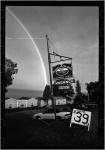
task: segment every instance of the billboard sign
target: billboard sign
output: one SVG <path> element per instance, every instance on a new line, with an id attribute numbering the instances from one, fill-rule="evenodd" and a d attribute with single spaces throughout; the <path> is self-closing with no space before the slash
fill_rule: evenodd
<path id="1" fill-rule="evenodd" d="M 54 80 L 59 79 L 69 78 L 72 77 L 73 73 L 72 72 L 72 67 L 71 63 L 66 63 L 64 64 L 60 64 L 52 67 L 53 74 L 53 78 Z"/>
<path id="2" fill-rule="evenodd" d="M 54 95 L 59 96 L 57 95 L 61 96 L 62 95 L 63 96 L 67 94 L 69 92 L 70 93 L 72 91 L 71 82 L 69 79 L 58 79 L 60 80 L 55 80 L 54 84 L 53 85 L 53 91 Z"/>

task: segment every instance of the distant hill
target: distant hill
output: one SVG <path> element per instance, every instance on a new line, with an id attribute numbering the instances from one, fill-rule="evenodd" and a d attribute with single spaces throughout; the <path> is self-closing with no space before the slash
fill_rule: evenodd
<path id="1" fill-rule="evenodd" d="M 5 96 L 6 97 L 18 98 L 25 97 L 41 97 L 43 95 L 43 91 L 34 91 L 30 90 L 16 89 L 8 89 L 8 91 Z"/>

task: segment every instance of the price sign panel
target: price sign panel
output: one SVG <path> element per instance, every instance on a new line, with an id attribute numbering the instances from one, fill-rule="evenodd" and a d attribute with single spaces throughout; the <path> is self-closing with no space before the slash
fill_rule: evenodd
<path id="1" fill-rule="evenodd" d="M 91 112 L 77 109 L 73 109 L 71 120 L 70 124 L 70 128 L 72 123 L 77 124 L 84 126 L 87 126 L 88 128 L 88 132 L 90 128 L 91 118 Z"/>

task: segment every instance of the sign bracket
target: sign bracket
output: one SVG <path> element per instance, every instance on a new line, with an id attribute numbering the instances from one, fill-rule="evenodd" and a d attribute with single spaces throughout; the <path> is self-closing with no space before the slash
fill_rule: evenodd
<path id="1" fill-rule="evenodd" d="M 54 63 L 64 61 L 70 60 L 70 58 L 68 58 L 64 60 L 62 59 L 59 61 L 55 61 L 50 63 Z"/>

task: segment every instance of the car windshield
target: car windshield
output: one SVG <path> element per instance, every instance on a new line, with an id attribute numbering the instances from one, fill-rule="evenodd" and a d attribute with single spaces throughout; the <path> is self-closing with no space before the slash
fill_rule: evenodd
<path id="1" fill-rule="evenodd" d="M 59 113 L 61 111 L 58 109 L 56 109 L 56 113 Z"/>
<path id="2" fill-rule="evenodd" d="M 62 109 L 62 111 L 66 111 L 67 113 L 68 109 L 67 108 L 63 108 L 65 109 Z"/>
<path id="3" fill-rule="evenodd" d="M 62 112 L 66 112 L 70 111 L 66 108 L 62 108 L 64 109 L 55 109 L 56 113 Z M 44 113 L 54 113 L 54 109 L 48 109 L 43 112 Z"/>
<path id="4" fill-rule="evenodd" d="M 45 113 L 54 113 L 53 109 L 49 109 L 44 112 Z"/>

